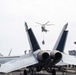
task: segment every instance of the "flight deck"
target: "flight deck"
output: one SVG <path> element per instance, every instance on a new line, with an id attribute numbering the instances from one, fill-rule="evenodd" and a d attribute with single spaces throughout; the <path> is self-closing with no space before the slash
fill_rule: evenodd
<path id="1" fill-rule="evenodd" d="M 57 70 L 56 75 L 76 75 L 76 68 L 68 68 L 70 69 L 60 72 L 62 71 L 58 71 Z M 45 71 L 40 71 L 42 72 L 32 73 L 33 74 L 29 73 L 26 75 L 52 75 L 52 74 Z M 24 75 L 23 71 L 21 70 L 22 71 L 17 71 L 6 74 L 0 74 L 1 75 Z"/>

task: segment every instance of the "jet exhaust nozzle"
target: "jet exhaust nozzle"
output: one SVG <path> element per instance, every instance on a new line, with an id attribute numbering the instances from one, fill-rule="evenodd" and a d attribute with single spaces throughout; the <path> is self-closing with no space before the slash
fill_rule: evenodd
<path id="1" fill-rule="evenodd" d="M 58 52 L 55 54 L 55 59 L 61 59 L 62 58 L 62 54 Z"/>
<path id="2" fill-rule="evenodd" d="M 53 59 L 54 62 L 57 63 L 61 60 L 62 56 L 62 54 L 60 52 L 56 51 L 52 51 L 50 54 L 50 58 Z"/>
<path id="3" fill-rule="evenodd" d="M 42 51 L 38 53 L 37 58 L 39 61 L 47 61 L 45 60 L 49 59 L 50 55 L 49 57 L 49 53 Z"/>

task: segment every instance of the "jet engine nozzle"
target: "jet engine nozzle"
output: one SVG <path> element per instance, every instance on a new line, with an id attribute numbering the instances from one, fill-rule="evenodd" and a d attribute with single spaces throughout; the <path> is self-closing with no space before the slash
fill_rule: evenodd
<path id="1" fill-rule="evenodd" d="M 44 61 L 48 60 L 50 56 L 49 53 L 42 51 L 40 51 L 37 55 L 37 59 L 40 61 Z"/>
<path id="2" fill-rule="evenodd" d="M 62 54 L 58 52 L 55 54 L 55 59 L 61 59 L 62 58 Z"/>
<path id="3" fill-rule="evenodd" d="M 54 50 L 54 52 L 53 50 L 50 54 L 50 58 L 53 59 L 54 62 L 57 63 L 61 60 L 62 56 L 63 55 L 59 52 Z"/>

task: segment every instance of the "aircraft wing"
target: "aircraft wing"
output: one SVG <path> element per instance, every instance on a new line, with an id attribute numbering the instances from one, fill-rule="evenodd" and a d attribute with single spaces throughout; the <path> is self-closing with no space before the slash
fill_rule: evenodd
<path id="1" fill-rule="evenodd" d="M 68 64 L 76 65 L 76 60 L 75 62 L 76 58 L 76 57 L 71 55 L 69 55 L 62 53 L 63 57 L 62 58 L 63 62 L 67 63 Z"/>
<path id="2" fill-rule="evenodd" d="M 25 55 L 24 55 L 19 58 L 12 60 L 6 63 L 1 65 L 0 70 L 0 72 L 7 73 L 12 71 L 19 70 L 19 69 L 27 67 L 38 63 L 38 62 L 34 56 L 33 53 L 29 53 Z"/>

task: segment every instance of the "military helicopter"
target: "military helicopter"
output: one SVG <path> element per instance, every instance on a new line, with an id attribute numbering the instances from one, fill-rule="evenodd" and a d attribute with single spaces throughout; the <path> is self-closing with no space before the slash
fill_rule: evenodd
<path id="1" fill-rule="evenodd" d="M 50 31 L 48 30 L 47 30 L 45 26 L 55 25 L 53 24 L 47 24 L 51 21 L 49 21 L 43 24 L 36 22 L 36 23 L 41 25 L 41 28 L 42 32 L 46 32 Z M 44 37 L 44 33 L 43 34 L 43 39 L 42 44 L 44 45 L 45 44 Z"/>
<path id="2" fill-rule="evenodd" d="M 41 25 L 42 32 L 48 32 L 48 31 L 45 26 L 55 25 L 53 24 L 47 24 L 51 21 L 49 21 L 43 24 L 36 22 L 36 23 Z"/>

